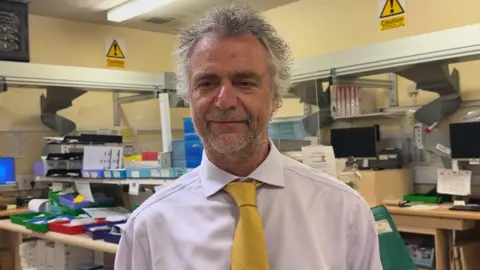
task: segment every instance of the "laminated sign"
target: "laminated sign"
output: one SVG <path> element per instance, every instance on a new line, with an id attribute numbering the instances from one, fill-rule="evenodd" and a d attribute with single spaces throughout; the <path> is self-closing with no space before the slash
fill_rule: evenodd
<path id="1" fill-rule="evenodd" d="M 106 66 L 110 68 L 125 68 L 126 64 L 126 60 L 125 47 L 123 40 L 119 38 L 107 38 L 105 41 Z"/>
<path id="2" fill-rule="evenodd" d="M 380 27 L 381 31 L 394 29 L 406 26 L 406 0 L 378 0 L 379 17 Z"/>

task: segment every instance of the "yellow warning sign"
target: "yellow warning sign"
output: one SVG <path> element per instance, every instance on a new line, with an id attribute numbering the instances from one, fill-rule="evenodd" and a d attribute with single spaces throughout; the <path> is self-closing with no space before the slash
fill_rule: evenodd
<path id="1" fill-rule="evenodd" d="M 381 13 L 380 16 L 381 19 L 394 16 L 400 15 L 405 13 L 405 11 L 399 1 L 400 0 L 385 0 L 385 4 L 384 5 Z"/>
<path id="2" fill-rule="evenodd" d="M 107 58 L 106 65 L 107 63 L 107 67 L 121 68 L 125 68 L 126 64 L 124 59 L 115 59 Z"/>
<path id="3" fill-rule="evenodd" d="M 107 53 L 107 57 L 111 58 L 124 59 L 125 59 L 125 56 L 122 51 L 117 41 L 115 40 L 114 39 Z"/>
<path id="4" fill-rule="evenodd" d="M 380 22 L 380 30 L 385 31 L 383 30 L 388 30 L 406 26 L 406 0 L 378 0 L 379 13 L 378 14 Z"/>

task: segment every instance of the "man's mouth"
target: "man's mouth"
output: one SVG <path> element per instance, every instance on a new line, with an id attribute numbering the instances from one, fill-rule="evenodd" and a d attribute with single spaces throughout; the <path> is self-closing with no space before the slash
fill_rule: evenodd
<path id="1" fill-rule="evenodd" d="M 227 124 L 240 124 L 238 123 L 248 124 L 246 125 L 250 124 L 250 120 L 248 119 L 240 119 L 238 120 L 207 120 L 207 123 Z"/>

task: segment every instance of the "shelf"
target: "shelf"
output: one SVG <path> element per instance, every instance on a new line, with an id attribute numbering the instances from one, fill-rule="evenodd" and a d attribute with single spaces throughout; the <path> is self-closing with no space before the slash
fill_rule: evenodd
<path id="1" fill-rule="evenodd" d="M 175 77 L 174 73 L 145 73 L 139 72 L 108 69 L 52 65 L 1 61 L 0 64 L 0 76 L 5 78 L 8 87 L 22 87 L 35 88 L 58 87 L 71 87 L 89 91 L 115 91 L 131 93 L 150 92 L 175 89 Z"/>
<path id="2" fill-rule="evenodd" d="M 334 120 L 354 119 L 362 118 L 379 117 L 400 116 L 404 116 L 404 112 L 381 112 L 377 113 L 372 113 L 359 115 L 349 116 L 341 116 L 333 117 Z"/>
<path id="3" fill-rule="evenodd" d="M 70 245 L 97 251 L 105 252 L 115 254 L 117 250 L 117 245 L 115 244 L 105 242 L 101 240 L 93 240 L 85 235 L 70 235 L 53 232 L 41 233 L 34 232 L 25 228 L 24 226 L 18 225 L 10 222 L 10 220 L 0 220 L 0 229 L 3 230 L 19 233 L 26 235 L 35 237 L 56 242 Z"/>
<path id="4" fill-rule="evenodd" d="M 332 68 L 335 68 L 335 76 L 353 76 L 358 77 L 397 71 L 409 66 L 418 64 L 441 61 L 443 63 L 453 63 L 480 59 L 480 24 L 466 26 L 418 35 L 394 40 L 316 56 L 295 60 L 292 67 L 292 82 L 296 82 L 307 81 L 317 79 L 326 79 L 330 77 Z"/>
<path id="5" fill-rule="evenodd" d="M 79 178 L 55 177 L 36 177 L 35 181 L 40 182 L 58 182 L 65 183 L 86 182 L 98 184 L 103 184 L 124 185 L 128 185 L 134 183 L 141 185 L 165 185 L 171 183 L 177 179 L 175 178 L 168 178 L 160 179 L 156 178 L 148 179 L 101 179 Z"/>

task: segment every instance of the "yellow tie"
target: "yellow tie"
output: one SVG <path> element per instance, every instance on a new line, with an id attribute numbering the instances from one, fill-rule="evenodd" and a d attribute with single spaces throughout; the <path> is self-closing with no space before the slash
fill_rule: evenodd
<path id="1" fill-rule="evenodd" d="M 267 252 L 261 218 L 256 203 L 256 189 L 257 183 L 239 181 L 241 182 L 233 182 L 226 186 L 224 189 L 235 201 L 239 209 L 239 219 L 237 225 L 233 242 L 231 266 L 231 270 L 269 270 Z"/>

